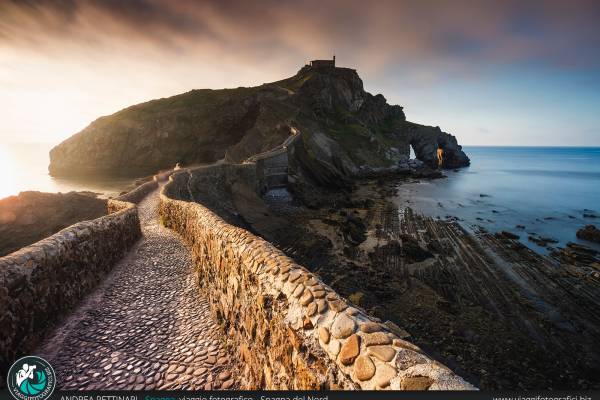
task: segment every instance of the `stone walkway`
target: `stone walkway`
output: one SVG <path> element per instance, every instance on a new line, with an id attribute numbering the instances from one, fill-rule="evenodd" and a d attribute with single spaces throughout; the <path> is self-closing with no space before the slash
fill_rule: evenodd
<path id="1" fill-rule="evenodd" d="M 126 257 L 118 264 L 107 278 L 55 332 L 53 336 L 39 349 L 38 354 L 48 360 L 56 371 L 58 387 L 62 389 L 133 389 L 137 390 L 168 389 L 229 389 L 238 387 L 232 376 L 233 368 L 223 347 L 223 335 L 212 318 L 207 299 L 202 296 L 195 282 L 189 249 L 185 246 L 178 235 L 160 224 L 158 217 L 159 189 L 147 196 L 138 206 L 143 236 Z"/>

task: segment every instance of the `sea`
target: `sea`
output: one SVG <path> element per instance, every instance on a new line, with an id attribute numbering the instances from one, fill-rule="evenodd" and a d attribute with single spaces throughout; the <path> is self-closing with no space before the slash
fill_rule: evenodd
<path id="1" fill-rule="evenodd" d="M 505 230 L 520 236 L 520 242 L 539 252 L 548 253 L 547 247 L 541 247 L 529 240 L 529 236 L 550 238 L 557 241 L 549 246 L 562 247 L 569 242 L 584 244 L 600 250 L 600 246 L 578 239 L 575 232 L 587 224 L 594 224 L 600 229 L 600 147 L 495 147 L 463 146 L 464 150 L 471 160 L 471 167 L 445 171 L 446 178 L 399 185 L 395 201 L 401 210 L 408 206 L 421 213 L 441 219 L 456 217 L 462 225 L 468 228 L 484 227 L 489 233 Z"/>
<path id="2" fill-rule="evenodd" d="M 130 178 L 79 178 L 75 179 L 69 178 L 58 178 L 50 176 L 48 172 L 49 158 L 49 152 L 54 145 L 50 143 L 0 143 L 0 174 L 2 178 L 0 185 L 0 199 L 17 194 L 22 191 L 62 192 L 77 191 L 93 191 L 103 198 L 114 196 L 129 188 L 134 180 Z"/>
<path id="3" fill-rule="evenodd" d="M 600 246 L 576 238 L 576 231 L 587 224 L 596 224 L 600 229 L 600 147 L 501 147 L 463 146 L 464 150 L 471 159 L 471 167 L 444 171 L 447 178 L 400 184 L 395 201 L 400 209 L 408 206 L 421 213 L 443 219 L 454 217 L 468 229 L 482 227 L 491 232 L 506 230 L 517 234 L 524 244 L 543 253 L 548 251 L 528 239 L 530 235 L 550 238 L 556 240 L 551 246 L 563 246 L 570 242 L 585 244 L 600 250 Z M 22 191 L 31 190 L 48 192 L 93 191 L 104 197 L 113 196 L 130 187 L 133 179 L 127 178 L 78 179 L 56 178 L 48 175 L 49 152 L 53 145 L 48 143 L 0 144 L 0 168 L 3 178 L 0 188 L 0 198 L 15 195 Z"/>

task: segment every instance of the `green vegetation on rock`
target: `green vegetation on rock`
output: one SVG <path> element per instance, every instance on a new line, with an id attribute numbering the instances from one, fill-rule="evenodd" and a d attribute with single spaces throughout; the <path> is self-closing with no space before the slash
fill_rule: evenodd
<path id="1" fill-rule="evenodd" d="M 352 175 L 363 169 L 392 167 L 408 160 L 409 144 L 413 144 L 420 159 L 433 163 L 435 150 L 440 143 L 445 145 L 453 163 L 450 167 L 468 164 L 468 160 L 453 137 L 436 128 L 407 123 L 401 106 L 388 105 L 383 95 L 373 96 L 364 90 L 362 81 L 355 70 L 346 68 L 317 69 L 305 66 L 293 77 L 255 87 L 215 90 L 194 90 L 172 97 L 154 100 L 129 107 L 112 115 L 99 118 L 83 130 L 52 149 L 49 170 L 52 175 L 117 175 L 140 176 L 179 164 L 188 165 L 214 162 L 223 158 L 233 162 L 240 162 L 252 155 L 269 150 L 281 144 L 289 136 L 292 126 L 311 139 L 300 142 L 310 146 L 321 146 L 320 149 L 305 149 L 304 154 L 317 154 L 316 164 L 326 163 L 331 176 Z"/>

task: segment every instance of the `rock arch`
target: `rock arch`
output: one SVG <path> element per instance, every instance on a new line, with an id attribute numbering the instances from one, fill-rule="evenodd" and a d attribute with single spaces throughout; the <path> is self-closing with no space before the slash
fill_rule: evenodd
<path id="1" fill-rule="evenodd" d="M 407 136 L 410 152 L 410 145 L 413 148 L 417 159 L 432 167 L 437 167 L 437 158 L 436 151 L 439 144 L 444 150 L 444 168 L 454 168 L 466 166 L 470 165 L 470 160 L 462 150 L 462 146 L 458 145 L 456 137 L 444 132 L 438 127 L 433 127 L 409 123 L 410 124 L 407 130 Z"/>

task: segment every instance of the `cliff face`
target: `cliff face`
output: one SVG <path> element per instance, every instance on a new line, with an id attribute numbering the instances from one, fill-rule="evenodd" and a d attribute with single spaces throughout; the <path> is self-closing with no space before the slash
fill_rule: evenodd
<path id="1" fill-rule="evenodd" d="M 345 68 L 318 69 L 303 67 L 294 77 L 256 87 L 218 90 L 196 90 L 176 96 L 152 101 L 127 108 L 110 116 L 99 118 L 82 131 L 52 149 L 49 170 L 52 175 L 143 175 L 181 163 L 185 165 L 213 162 L 223 158 L 236 162 L 281 144 L 290 133 L 290 127 L 296 127 L 302 134 L 299 164 L 307 164 L 304 172 L 318 176 L 323 168 L 328 169 L 332 177 L 347 177 L 363 170 L 389 168 L 407 162 L 411 143 L 418 158 L 427 163 L 435 162 L 435 150 L 440 143 L 445 148 L 446 166 L 451 168 L 468 165 L 469 161 L 454 137 L 434 128 L 407 122 L 401 107 L 389 105 L 381 94 L 374 96 L 364 91 L 362 80 L 354 70 Z"/>

